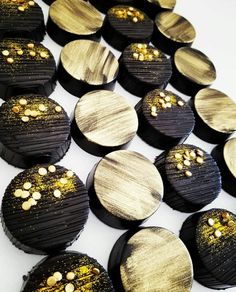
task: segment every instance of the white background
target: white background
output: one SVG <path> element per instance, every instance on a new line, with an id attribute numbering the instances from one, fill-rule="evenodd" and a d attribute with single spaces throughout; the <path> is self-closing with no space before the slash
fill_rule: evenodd
<path id="1" fill-rule="evenodd" d="M 235 31 L 236 27 L 236 0 L 177 0 L 175 11 L 189 19 L 196 28 L 197 34 L 193 47 L 199 49 L 209 57 L 215 65 L 217 72 L 217 78 L 214 83 L 213 87 L 222 91 L 231 96 L 235 101 L 236 67 L 236 35 Z M 41 256 L 27 254 L 13 246 L 4 233 L 0 225 L 0 292 L 19 292 L 22 284 L 22 276 L 28 272 L 43 257 Z M 124 231 L 111 228 L 100 222 L 90 211 L 88 221 L 81 236 L 69 249 L 86 253 L 95 258 L 106 267 L 110 251 L 115 242 Z M 65 157 L 61 160 L 59 164 L 75 171 L 85 184 L 87 176 L 94 164 L 101 158 L 90 155 L 82 150 L 72 141 L 71 147 Z M 188 215 L 177 211 L 174 211 L 163 202 L 161 207 L 149 220 L 145 222 L 144 226 L 160 226 L 165 227 L 178 234 L 183 222 Z M 57 83 L 56 90 L 50 97 L 59 102 L 66 110 L 69 116 L 73 116 L 73 110 L 78 99 L 68 93 Z M 5 189 L 13 177 L 22 170 L 9 165 L 0 158 L 0 196 L 2 199 Z M 214 207 L 226 208 L 236 214 L 236 199 L 222 191 L 219 196 L 212 204 L 205 207 L 204 210 Z M 129 149 L 140 152 L 152 161 L 161 151 L 153 148 L 144 143 L 139 137 L 135 137 Z M 61 47 L 51 40 L 47 35 L 42 43 L 49 48 L 58 62 Z M 215 146 L 202 141 L 192 134 L 185 143 L 191 143 L 204 149 L 209 152 Z M 128 93 L 117 84 L 115 90 L 125 97 L 131 104 L 135 105 L 140 99 Z M 206 292 L 211 290 L 204 287 L 194 281 L 193 285 L 192 292 Z M 38 2 L 43 9 L 46 22 L 48 14 L 48 6 L 40 0 Z M 117 50 L 111 49 L 118 58 L 120 54 Z M 236 287 L 228 290 L 231 292 L 236 291 Z M 186 100 L 190 99 L 180 94 Z M 172 89 L 170 85 L 166 89 Z"/>

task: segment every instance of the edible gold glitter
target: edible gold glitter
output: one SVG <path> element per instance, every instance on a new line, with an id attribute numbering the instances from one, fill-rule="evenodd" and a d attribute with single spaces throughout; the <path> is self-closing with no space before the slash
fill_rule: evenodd
<path id="1" fill-rule="evenodd" d="M 144 20 L 144 14 L 140 11 L 133 7 L 114 7 L 110 9 L 108 13 L 113 15 L 117 18 L 121 20 L 125 20 L 128 19 L 132 22 L 134 23 L 141 22 Z"/>
<path id="2" fill-rule="evenodd" d="M 162 61 L 162 56 L 160 52 L 155 48 L 142 43 L 134 43 L 136 44 L 132 44 L 131 47 L 132 57 L 137 60 L 142 61 L 149 61 L 147 62 L 154 61 Z M 158 55 L 157 53 L 158 51 Z"/>

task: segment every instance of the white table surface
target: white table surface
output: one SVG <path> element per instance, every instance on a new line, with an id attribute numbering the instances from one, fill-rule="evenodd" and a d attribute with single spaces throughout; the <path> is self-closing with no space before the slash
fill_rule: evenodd
<path id="1" fill-rule="evenodd" d="M 197 34 L 193 47 L 199 49 L 209 57 L 215 65 L 217 72 L 217 78 L 212 87 L 218 89 L 227 94 L 236 101 L 235 93 L 236 79 L 236 0 L 177 0 L 175 11 L 189 19 L 196 28 Z M 23 282 L 22 277 L 25 274 L 39 261 L 43 258 L 42 256 L 27 254 L 13 246 L 4 233 L 0 225 L 0 292 L 19 292 Z M 85 253 L 97 259 L 103 265 L 107 267 L 109 254 L 115 242 L 124 231 L 115 229 L 107 226 L 97 219 L 90 210 L 88 221 L 83 232 L 80 237 L 69 249 Z M 59 164 L 75 171 L 85 184 L 87 176 L 94 164 L 100 160 L 100 157 L 96 157 L 85 152 L 81 149 L 72 141 L 71 147 L 64 158 L 59 163 Z M 161 226 L 167 228 L 178 235 L 179 231 L 184 220 L 189 214 L 179 212 L 172 209 L 163 202 L 158 211 L 150 218 L 145 222 L 144 226 Z M 78 99 L 68 93 L 57 83 L 56 89 L 50 97 L 59 102 L 66 110 L 68 115 L 72 117 L 74 108 Z M 2 198 L 6 187 L 14 177 L 22 170 L 9 165 L 0 158 L 0 197 Z M 204 208 L 203 211 L 213 207 L 224 208 L 236 213 L 236 199 L 221 190 L 219 197 L 212 203 Z M 128 149 L 140 152 L 152 161 L 161 151 L 147 145 L 140 138 L 136 136 Z M 61 47 L 54 42 L 47 35 L 42 43 L 51 50 L 58 63 Z M 185 142 L 194 144 L 210 152 L 214 145 L 206 143 L 192 134 Z M 135 105 L 140 99 L 128 93 L 118 84 L 116 84 L 115 91 L 126 97 L 131 104 Z M 213 290 L 206 288 L 194 281 L 193 283 L 192 292 L 209 292 Z M 48 6 L 40 0 L 38 2 L 44 10 L 45 21 L 47 20 L 48 12 Z M 113 49 L 110 50 L 119 58 L 120 53 Z M 231 292 L 236 292 L 236 288 L 227 289 Z M 186 101 L 189 97 L 180 94 Z M 173 89 L 170 85 L 166 89 Z M 100 41 L 105 44 L 104 40 Z M 0 104 L 4 101 L 0 100 Z"/>

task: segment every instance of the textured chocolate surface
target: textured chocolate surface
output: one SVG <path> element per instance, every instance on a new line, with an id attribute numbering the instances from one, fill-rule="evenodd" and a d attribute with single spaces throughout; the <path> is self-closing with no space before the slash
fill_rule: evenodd
<path id="1" fill-rule="evenodd" d="M 152 46 L 145 44 L 136 43 L 129 46 L 124 50 L 119 60 L 120 66 L 120 71 L 118 79 L 119 83 L 128 91 L 140 97 L 142 97 L 148 92 L 157 88 L 165 88 L 170 78 L 172 73 L 171 62 L 161 51 Z"/>
<path id="2" fill-rule="evenodd" d="M 187 292 L 191 291 L 193 276 L 192 264 L 189 253 L 180 239 L 170 231 L 166 229 L 158 227 L 148 227 L 130 231 L 122 235 L 115 244 L 111 252 L 109 260 L 109 273 L 113 281 L 116 291 L 124 292 L 125 291 L 135 291 L 139 292 L 146 291 L 158 291 L 162 292 L 166 291 Z"/>
<path id="3" fill-rule="evenodd" d="M 72 172 L 58 165 L 49 167 L 51 165 L 38 165 L 18 174 L 10 183 L 5 192 L 2 203 L 2 223 L 5 232 L 13 244 L 17 247 L 29 253 L 43 254 L 48 253 L 55 253 L 59 250 L 65 249 L 68 246 L 78 237 L 83 228 L 88 216 L 88 197 L 87 192 L 81 180 Z"/>
<path id="4" fill-rule="evenodd" d="M 61 85 L 69 92 L 79 97 L 91 90 L 102 89 L 111 89 L 113 88 L 118 74 L 119 64 L 112 52 L 102 45 L 96 42 L 88 40 L 78 40 L 71 42 L 64 47 L 61 52 L 58 76 Z"/>
<path id="5" fill-rule="evenodd" d="M 159 147 L 165 149 L 170 148 L 177 144 L 184 142 L 193 129 L 195 121 L 193 113 L 190 107 L 178 96 L 174 93 L 170 91 L 155 89 L 147 94 L 136 106 L 139 119 L 139 128 L 138 133 L 142 139 L 151 145 L 158 148 Z"/>
<path id="6" fill-rule="evenodd" d="M 148 43 L 151 39 L 153 31 L 153 23 L 151 19 L 144 13 L 135 7 L 123 5 L 117 5 L 108 10 L 107 14 L 104 20 L 103 30 L 102 34 L 105 40 L 112 46 L 118 50 L 123 51 L 129 44 L 139 42 L 144 42 Z"/>
<path id="7" fill-rule="evenodd" d="M 65 111 L 54 101 L 46 97 L 39 95 L 25 95 L 13 97 L 3 104 L 0 108 L 0 156 L 9 163 L 18 167 L 26 168 L 38 163 L 54 163 L 58 161 L 64 156 L 70 145 L 70 121 Z"/>
<path id="8" fill-rule="evenodd" d="M 114 292 L 112 284 L 106 271 L 96 260 L 86 255 L 77 252 L 69 251 L 44 259 L 36 265 L 28 275 L 22 288 L 21 292 L 33 292 L 31 291 L 40 292 L 67 291 L 73 291 Z M 54 273 L 60 279 L 54 285 L 50 286 L 46 283 L 49 277 L 52 279 Z M 75 275 L 74 279 L 70 280 L 67 279 L 69 272 Z"/>
<path id="9" fill-rule="evenodd" d="M 23 0 L 0 0 L 0 40 L 4 38 L 13 37 L 20 37 L 32 39 L 36 41 L 42 41 L 45 34 L 45 30 L 44 19 L 42 10 L 39 5 L 32 0 L 31 1 Z"/>
<path id="10" fill-rule="evenodd" d="M 224 289 L 236 286 L 236 271 L 235 267 L 236 255 L 236 215 L 224 209 L 212 209 L 205 212 L 197 213 L 187 218 L 187 219 L 184 223 L 180 232 L 180 236 L 186 245 L 189 251 L 193 261 L 195 279 L 205 286 L 214 289 Z"/>
<path id="11" fill-rule="evenodd" d="M 111 151 L 117 149 L 125 148 L 130 141 L 135 137 L 138 126 L 138 121 L 136 113 L 133 107 L 127 102 L 125 98 L 111 91 L 101 90 L 90 92 L 83 96 L 78 102 L 75 109 L 75 117 L 74 122 L 75 126 L 72 130 L 72 135 L 75 140 L 84 150 L 96 155 L 101 155 L 106 154 Z"/>
<path id="12" fill-rule="evenodd" d="M 163 185 L 161 177 L 159 173 L 150 161 L 142 155 L 136 152 L 124 150 L 118 150 L 110 153 L 103 158 L 94 168 L 90 173 L 87 182 L 87 186 L 91 200 L 90 205 L 96 216 L 110 226 L 118 228 L 127 228 L 138 225 L 152 215 L 158 208 L 162 200 L 163 190 Z"/>
<path id="13" fill-rule="evenodd" d="M 155 165 L 161 174 L 164 182 L 164 201 L 174 209 L 184 212 L 192 212 L 200 209 L 214 200 L 218 196 L 221 189 L 221 178 L 219 169 L 213 158 L 207 153 L 198 147 L 186 144 L 176 146 L 169 151 L 166 151 L 156 158 Z M 178 168 L 179 163 L 183 167 L 179 170 Z"/>
<path id="14" fill-rule="evenodd" d="M 42 94 L 48 96 L 52 93 L 55 87 L 56 75 L 56 66 L 54 58 L 49 50 L 41 44 L 31 40 L 15 38 L 17 39 L 5 39 L 0 42 L 0 97 L 3 99 L 7 99 L 12 96 L 20 94 L 33 93 Z"/>
<path id="15" fill-rule="evenodd" d="M 49 17 L 47 25 L 47 31 L 51 38 L 61 45 L 65 46 L 64 45 L 69 42 L 78 39 L 85 39 L 100 40 L 101 33 L 100 31 L 103 21 L 100 12 L 95 9 L 89 2 L 82 0 L 74 0 L 76 1 L 68 0 L 57 0 L 50 6 L 49 13 Z"/>

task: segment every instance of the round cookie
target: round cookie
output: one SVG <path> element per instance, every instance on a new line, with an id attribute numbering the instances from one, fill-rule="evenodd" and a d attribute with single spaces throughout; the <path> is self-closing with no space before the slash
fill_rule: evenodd
<path id="1" fill-rule="evenodd" d="M 0 106 L 0 156 L 10 164 L 23 168 L 27 168 L 38 163 L 54 163 L 58 161 L 64 156 L 68 149 L 71 141 L 70 132 L 70 120 L 63 108 L 56 102 L 44 96 L 38 95 L 22 95 L 20 96 L 13 97 Z"/>
<path id="2" fill-rule="evenodd" d="M 89 39 L 99 41 L 101 37 L 101 29 L 103 21 L 101 15 L 89 2 L 82 0 L 55 0 L 51 5 L 49 11 L 49 16 L 47 24 L 47 31 L 51 38 L 59 44 L 63 46 L 68 43 L 74 40 L 79 39 Z"/>
<path id="3" fill-rule="evenodd" d="M 87 187 L 90 198 L 90 205 L 91 209 L 98 218 L 105 223 L 115 228 L 125 229 L 135 227 L 139 225 L 153 214 L 159 207 L 162 200 L 163 190 L 163 185 L 161 177 L 159 173 L 151 162 L 142 155 L 136 152 L 124 150 L 120 150 L 107 154 L 92 170 L 87 179 Z"/>
<path id="4" fill-rule="evenodd" d="M 195 124 L 194 115 L 190 107 L 186 104 L 182 98 L 170 91 L 155 89 L 147 94 L 143 99 L 139 101 L 135 108 L 137 112 L 139 120 L 138 134 L 143 140 L 152 146 L 163 149 L 168 149 L 176 145 L 184 142 L 191 133 Z"/>
<path id="5" fill-rule="evenodd" d="M 133 94 L 137 96 L 142 97 L 150 91 L 158 88 L 162 89 L 166 87 L 170 78 L 172 73 L 172 69 L 171 62 L 160 50 L 152 46 L 142 43 L 134 43 L 127 47 L 123 52 L 119 60 L 120 68 L 118 79 L 119 83 L 128 91 Z"/>
<path id="6" fill-rule="evenodd" d="M 37 165 L 18 174 L 11 182 L 8 186 L 5 192 L 2 203 L 2 222 L 4 230 L 6 234 L 14 245 L 26 252 L 38 254 L 55 253 L 60 250 L 63 250 L 74 242 L 78 237 L 83 229 L 88 217 L 89 205 L 87 191 L 82 182 L 73 172 L 57 165 Z"/>
<path id="7" fill-rule="evenodd" d="M 221 190 L 221 177 L 219 169 L 213 158 L 207 153 L 198 147 L 187 144 L 182 144 L 174 147 L 170 150 L 164 152 L 157 157 L 154 164 L 160 172 L 164 183 L 164 201 L 171 207 L 176 210 L 183 212 L 193 212 L 199 210 L 214 200 L 219 194 Z"/>
<path id="8" fill-rule="evenodd" d="M 76 106 L 75 111 L 75 117 L 72 126 L 72 135 L 76 143 L 87 152 L 95 155 L 102 156 L 112 151 L 120 149 L 126 148 L 135 135 L 138 127 L 138 121 L 136 113 L 133 107 L 121 96 L 111 91 L 100 90 L 90 92 L 81 97 Z"/>
<path id="9" fill-rule="evenodd" d="M 212 289 L 224 289 L 236 287 L 236 272 L 235 268 L 236 254 L 236 215 L 224 209 L 211 209 L 211 210 L 194 214 L 194 215 L 189 216 L 183 224 L 180 233 L 180 238 L 182 239 L 189 251 L 193 262 L 194 272 L 194 278 L 203 285 Z"/>
<path id="10" fill-rule="evenodd" d="M 216 146 L 212 151 L 211 155 L 213 156 L 217 163 L 220 169 L 222 178 L 222 188 L 231 195 L 236 197 L 236 144 L 236 138 L 232 138 L 227 141 Z"/>
<path id="11" fill-rule="evenodd" d="M 45 29 L 44 18 L 42 10 L 40 6 L 33 0 L 27 1 L 29 0 L 0 0 L 0 40 L 7 38 L 16 37 L 16 38 L 20 37 L 25 38 L 32 39 L 36 41 L 42 41 L 44 37 L 45 33 Z"/>
<path id="12" fill-rule="evenodd" d="M 210 59 L 200 51 L 189 47 L 182 47 L 177 50 L 174 55 L 173 62 L 173 72 L 172 77 L 170 81 L 171 85 L 175 87 L 178 90 L 187 95 L 193 96 L 201 89 L 209 86 L 213 83 L 216 78 L 216 71 L 214 66 Z"/>
<path id="13" fill-rule="evenodd" d="M 194 129 L 194 133 L 203 140 L 213 144 L 217 144 L 229 138 L 232 133 L 236 130 L 236 104 L 233 99 L 228 96 L 220 91 L 212 88 L 204 88 L 197 93 L 194 98 L 191 99 L 189 103 L 191 106 L 195 115 L 196 124 Z"/>
<path id="14" fill-rule="evenodd" d="M 110 275 L 117 291 L 138 291 L 153 291 L 164 292 L 168 291 L 183 292 L 190 292 L 193 280 L 193 270 L 190 256 L 182 241 L 174 234 L 170 231 L 164 228 L 158 227 L 146 227 L 127 232 L 120 237 L 115 244 L 111 252 L 109 260 L 108 269 Z"/>
<path id="15" fill-rule="evenodd" d="M 56 64 L 53 56 L 49 50 L 41 44 L 31 40 L 15 38 L 17 39 L 5 39 L 0 42 L 0 97 L 5 100 L 12 96 L 20 94 L 33 93 L 49 96 L 54 91 L 56 80 Z"/>
<path id="16" fill-rule="evenodd" d="M 105 269 L 94 259 L 85 254 L 72 251 L 66 252 L 53 256 L 47 258 L 38 263 L 26 277 L 21 292 L 44 292 L 62 291 L 71 292 L 75 291 L 114 292 L 113 286 Z"/>
<path id="17" fill-rule="evenodd" d="M 194 41 L 196 36 L 196 32 L 193 26 L 187 19 L 180 15 L 170 11 L 167 11 L 160 13 L 156 16 L 154 24 L 154 33 L 152 39 L 152 41 L 156 46 L 169 55 L 173 55 L 178 48 L 186 46 L 191 46 Z"/>
<path id="18" fill-rule="evenodd" d="M 118 5 L 109 9 L 105 18 L 104 21 L 102 33 L 103 37 L 107 42 L 109 44 L 116 49 L 121 51 L 125 49 L 129 44 L 138 42 L 149 43 L 151 39 L 153 32 L 153 21 L 143 12 L 135 7 L 123 5 Z"/>
<path id="19" fill-rule="evenodd" d="M 104 46 L 96 42 L 88 40 L 77 40 L 67 44 L 61 51 L 59 68 L 58 69 L 58 79 L 62 86 L 70 93 L 76 96 L 80 97 L 86 93 L 93 90 L 104 89 L 112 90 L 114 88 L 118 72 L 119 66 L 118 61 L 113 54 Z"/>

